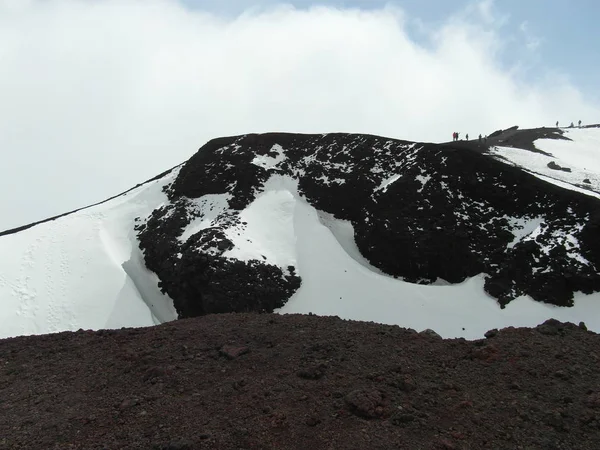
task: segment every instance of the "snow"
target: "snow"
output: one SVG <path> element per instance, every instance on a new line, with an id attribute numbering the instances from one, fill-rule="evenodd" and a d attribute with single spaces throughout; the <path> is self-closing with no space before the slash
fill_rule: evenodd
<path id="1" fill-rule="evenodd" d="M 600 148 L 600 129 L 595 128 L 585 129 L 564 129 L 565 133 L 564 136 L 572 140 L 569 141 L 550 139 L 540 139 L 535 142 L 535 146 L 539 149 L 548 153 L 551 153 L 554 157 L 563 161 L 570 167 L 579 170 L 587 170 L 596 175 L 600 174 L 600 161 L 598 157 L 598 153 Z"/>
<path id="2" fill-rule="evenodd" d="M 283 148 L 277 144 L 272 147 L 271 152 L 275 152 L 277 156 L 273 157 L 266 155 L 258 155 L 253 159 L 252 163 L 258 166 L 262 167 L 266 169 L 271 169 L 276 167 L 277 165 L 285 160 L 285 156 Z"/>
<path id="3" fill-rule="evenodd" d="M 375 192 L 381 191 L 386 192 L 390 185 L 392 184 L 399 179 L 403 175 L 397 174 L 394 175 L 382 181 L 380 185 L 375 189 Z"/>
<path id="4" fill-rule="evenodd" d="M 551 183 L 593 196 L 600 197 L 600 159 L 598 155 L 600 148 L 600 129 L 565 129 L 565 136 L 572 140 L 539 139 L 534 142 L 536 148 L 553 156 L 549 156 L 523 149 L 508 147 L 496 147 L 491 150 L 492 154 L 504 158 L 510 162 L 526 169 L 534 175 Z M 571 169 L 571 173 L 547 167 L 549 162 L 555 162 L 559 167 Z M 583 183 L 587 179 L 590 183 Z"/>
<path id="5" fill-rule="evenodd" d="M 342 225 L 336 218 L 333 227 L 330 219 L 299 197 L 295 204 L 293 225 L 297 235 L 297 270 L 303 281 L 302 286 L 278 312 L 282 314 L 296 313 L 339 316 L 340 318 L 398 325 L 419 330 L 431 328 L 445 338 L 462 337 L 469 339 L 480 339 L 488 329 L 512 326 L 535 326 L 550 318 L 574 322 L 585 321 L 590 329 L 600 331 L 600 317 L 597 313 L 600 294 L 585 295 L 577 293 L 574 308 L 562 308 L 537 302 L 526 296 L 520 297 L 510 303 L 505 309 L 501 309 L 495 299 L 487 295 L 483 289 L 485 279 L 483 275 L 473 277 L 460 284 L 417 285 L 409 283 L 378 273 L 362 260 L 353 256 L 354 252 L 347 223 Z"/>
<path id="6" fill-rule="evenodd" d="M 277 175 L 270 178 L 265 184 L 264 189 L 249 206 L 242 211 L 240 215 L 241 220 L 244 225 L 226 230 L 227 237 L 236 245 L 233 249 L 226 252 L 222 256 L 247 261 L 254 259 L 263 260 L 269 263 L 285 268 L 296 263 L 296 237 L 293 225 L 293 216 L 297 195 L 290 193 L 290 188 L 297 191 L 292 179 L 287 177 Z"/>
<path id="7" fill-rule="evenodd" d="M 219 226 L 235 246 L 222 256 L 244 260 L 258 259 L 285 268 L 293 264 L 302 278 L 302 286 L 277 313 L 308 313 L 397 325 L 418 330 L 433 329 L 443 337 L 481 338 L 488 329 L 512 326 L 535 326 L 550 318 L 574 322 L 585 321 L 589 329 L 600 333 L 600 293 L 590 295 L 576 294 L 574 307 L 564 308 L 537 302 L 526 296 L 519 297 L 503 309 L 483 289 L 485 275 L 478 275 L 454 286 L 443 281 L 430 285 L 413 284 L 385 275 L 362 256 L 355 243 L 352 223 L 314 208 L 298 192 L 297 180 L 277 173 L 276 168 L 286 158 L 281 146 L 273 146 L 274 156 L 257 156 L 253 162 L 273 173 L 252 202 L 240 213 L 239 222 L 232 223 L 228 204 L 230 194 L 214 194 L 191 200 L 189 211 L 195 217 L 178 238 L 183 241 L 207 227 Z M 178 318 L 171 299 L 158 290 L 156 275 L 145 268 L 133 227 L 137 216 L 145 218 L 156 208 L 169 203 L 161 188 L 175 180 L 177 169 L 161 179 L 150 182 L 110 201 L 11 235 L 0 237 L 0 297 L 3 303 L 0 312 L 0 338 L 69 330 L 151 326 Z M 600 160 L 594 157 L 599 148 L 600 130 L 569 130 L 567 135 L 576 141 L 539 140 L 535 144 L 554 158 L 524 150 L 498 147 L 493 153 L 525 168 L 538 177 L 569 188 L 600 196 L 580 187 L 584 177 L 590 179 L 593 188 L 600 193 Z M 543 217 L 514 218 L 506 217 L 515 236 L 509 247 L 522 240 L 533 239 L 542 231 Z M 551 238 L 566 243 L 571 257 L 580 259 L 579 244 L 569 232 Z M 376 173 L 386 173 L 378 189 L 385 190 L 400 177 L 382 169 Z M 546 168 L 549 161 L 572 169 L 572 174 Z M 411 164 L 419 148 L 415 147 L 403 164 Z M 425 186 L 431 177 L 423 174 L 416 178 Z M 337 162 L 330 167 L 345 167 Z"/>
<path id="8" fill-rule="evenodd" d="M 183 242 L 187 241 L 192 235 L 202 230 L 216 225 L 219 217 L 228 210 L 228 202 L 232 196 L 228 194 L 209 194 L 197 199 L 193 199 L 194 207 L 194 213 L 198 214 L 198 217 L 190 222 L 183 231 L 181 236 L 178 239 Z"/>
<path id="9" fill-rule="evenodd" d="M 515 237 L 507 246 L 509 248 L 513 248 L 518 242 L 527 240 L 528 239 L 535 239 L 535 237 L 541 230 L 541 225 L 546 221 L 540 217 L 535 218 L 508 218 L 509 224 L 513 227 L 511 231 Z"/>
<path id="10" fill-rule="evenodd" d="M 422 192 L 426 185 L 431 179 L 431 176 L 427 175 L 426 176 L 420 175 L 418 175 L 415 177 L 422 185 L 420 189 L 419 188 L 417 192 Z"/>
<path id="11" fill-rule="evenodd" d="M 323 226 L 327 227 L 339 244 L 349 257 L 353 259 L 364 267 L 373 272 L 384 276 L 388 276 L 376 267 L 371 265 L 369 261 L 362 255 L 355 241 L 354 234 L 354 229 L 350 221 L 335 218 L 333 215 L 323 211 L 317 211 L 318 220 Z"/>
<path id="12" fill-rule="evenodd" d="M 145 268 L 133 229 L 135 217 L 147 215 L 168 200 L 160 189 L 176 175 L 176 170 L 163 179 L 151 182 L 106 203 L 0 238 L 0 269 L 0 297 L 2 301 L 0 312 L 0 338 L 20 335 L 39 334 L 71 330 L 151 326 L 178 318 L 171 299 L 159 292 L 157 276 Z"/>

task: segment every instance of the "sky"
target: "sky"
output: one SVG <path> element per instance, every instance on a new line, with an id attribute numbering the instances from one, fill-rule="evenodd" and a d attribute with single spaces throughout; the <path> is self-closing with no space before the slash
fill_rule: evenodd
<path id="1" fill-rule="evenodd" d="M 592 48 L 600 33 L 593 20 L 600 15 L 600 5 L 586 0 L 576 2 L 492 0 L 331 1 L 311 2 L 192 0 L 0 0 L 0 153 L 3 171 L 0 193 L 0 229 L 11 228 L 103 200 L 188 159 L 205 142 L 218 136 L 271 131 L 310 132 L 361 132 L 419 141 L 450 141 L 453 130 L 473 136 L 512 126 L 549 126 L 557 122 L 600 123 L 600 54 Z"/>

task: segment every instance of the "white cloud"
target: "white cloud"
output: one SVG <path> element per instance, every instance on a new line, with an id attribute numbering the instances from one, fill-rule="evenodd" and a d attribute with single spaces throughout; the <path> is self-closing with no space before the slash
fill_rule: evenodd
<path id="1" fill-rule="evenodd" d="M 537 36 L 530 30 L 530 26 L 528 21 L 525 21 L 520 24 L 519 28 L 525 40 L 525 44 L 526 48 L 530 51 L 535 51 L 539 48 L 542 43 L 542 39 Z"/>
<path id="2" fill-rule="evenodd" d="M 477 1 L 467 6 L 466 10 L 472 14 L 477 14 L 486 25 L 498 28 L 502 27 L 509 21 L 510 15 L 506 14 L 502 14 L 497 11 L 494 0 L 480 0 L 482 1 Z"/>
<path id="3" fill-rule="evenodd" d="M 488 22 L 494 19 L 485 1 L 480 23 L 453 18 L 431 35 L 431 47 L 418 46 L 405 31 L 406 16 L 394 8 L 366 12 L 319 7 L 301 11 L 282 6 L 229 19 L 198 11 L 190 11 L 172 1 L 146 0 L 31 0 L 27 2 L 0 0 L 0 152 L 4 171 L 2 179 L 0 229 L 55 214 L 108 197 L 189 158 L 207 140 L 217 136 L 266 131 L 327 132 L 339 131 L 364 132 L 416 140 L 449 140 L 454 130 L 475 135 L 515 124 L 535 126 L 598 116 L 598 105 L 590 105 L 568 81 L 556 76 L 541 77 L 537 84 L 526 83 L 500 68 L 496 55 L 503 42 Z"/>

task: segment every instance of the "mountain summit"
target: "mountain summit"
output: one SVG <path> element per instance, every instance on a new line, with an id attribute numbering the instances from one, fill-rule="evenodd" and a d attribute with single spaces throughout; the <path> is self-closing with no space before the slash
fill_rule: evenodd
<path id="1" fill-rule="evenodd" d="M 198 150 L 186 163 L 112 200 L 50 221 L 2 233 L 0 251 L 18 261 L 18 270 L 3 261 L 0 294 L 9 301 L 1 317 L 4 336 L 74 329 L 149 325 L 186 317 L 225 312 L 300 312 L 390 323 L 419 329 L 430 328 L 444 336 L 481 337 L 489 328 L 537 324 L 551 317 L 588 321 L 590 329 L 600 329 L 600 319 L 590 318 L 590 311 L 597 311 L 600 291 L 600 171 L 594 152 L 600 149 L 600 129 L 512 129 L 496 131 L 485 141 L 462 141 L 439 144 L 407 142 L 375 136 L 337 133 L 314 135 L 277 133 L 253 134 L 214 139 Z"/>
<path id="2" fill-rule="evenodd" d="M 519 295 L 558 305 L 572 305 L 573 291 L 600 292 L 600 254 L 596 245 L 600 205 L 599 199 L 556 186 L 487 154 L 484 147 L 472 143 L 461 146 L 412 143 L 369 136 L 345 134 L 310 135 L 266 134 L 248 135 L 214 140 L 205 145 L 182 167 L 173 183 L 165 189 L 170 202 L 153 212 L 146 223 L 138 228 L 147 266 L 159 275 L 164 290 L 173 298 L 179 315 L 185 317 L 214 312 L 264 310 L 271 312 L 282 305 L 301 286 L 302 274 L 296 275 L 293 223 L 280 223 L 300 199 L 316 210 L 320 221 L 331 229 L 343 248 L 356 244 L 355 257 L 375 272 L 413 283 L 459 283 L 482 272 L 487 275 L 484 288 L 504 306 Z M 343 236 L 336 236 L 336 228 L 349 231 Z"/>

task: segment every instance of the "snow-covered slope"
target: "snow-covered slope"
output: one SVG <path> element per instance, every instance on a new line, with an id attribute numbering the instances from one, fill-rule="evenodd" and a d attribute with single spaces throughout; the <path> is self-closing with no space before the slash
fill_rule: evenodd
<path id="1" fill-rule="evenodd" d="M 40 334 L 67 330 L 113 328 L 152 325 L 175 319 L 177 315 L 168 296 L 161 293 L 157 286 L 157 276 L 146 269 L 133 229 L 135 217 L 146 215 L 168 200 L 161 189 L 176 177 L 178 168 L 161 179 L 152 181 L 107 202 L 13 233 L 0 236 L 0 338 L 19 335 Z"/>
<path id="2" fill-rule="evenodd" d="M 479 338 L 490 328 L 537 325 L 550 317 L 573 322 L 585 321 L 589 328 L 600 332 L 600 250 L 596 238 L 600 221 L 597 182 L 600 170 L 588 154 L 600 130 L 568 130 L 569 140 L 530 139 L 522 150 L 510 143 L 527 141 L 523 134 L 501 134 L 503 142 L 490 139 L 491 150 L 477 143 L 429 144 L 410 143 L 371 136 L 339 134 L 321 135 L 264 134 L 221 138 L 208 143 L 182 167 L 107 202 L 0 238 L 0 337 L 85 328 L 144 326 L 210 312 L 243 311 L 307 312 L 399 325 L 420 330 L 430 327 L 445 337 Z M 552 160 L 573 172 L 543 169 Z M 553 176 L 555 185 L 543 181 Z"/>
<path id="3" fill-rule="evenodd" d="M 517 165 L 543 179 L 561 186 L 591 195 L 600 197 L 600 128 L 567 128 L 561 130 L 565 139 L 537 139 L 532 142 L 540 152 L 533 152 L 529 150 L 516 147 L 508 147 L 500 145 L 491 148 L 492 153 Z"/>

